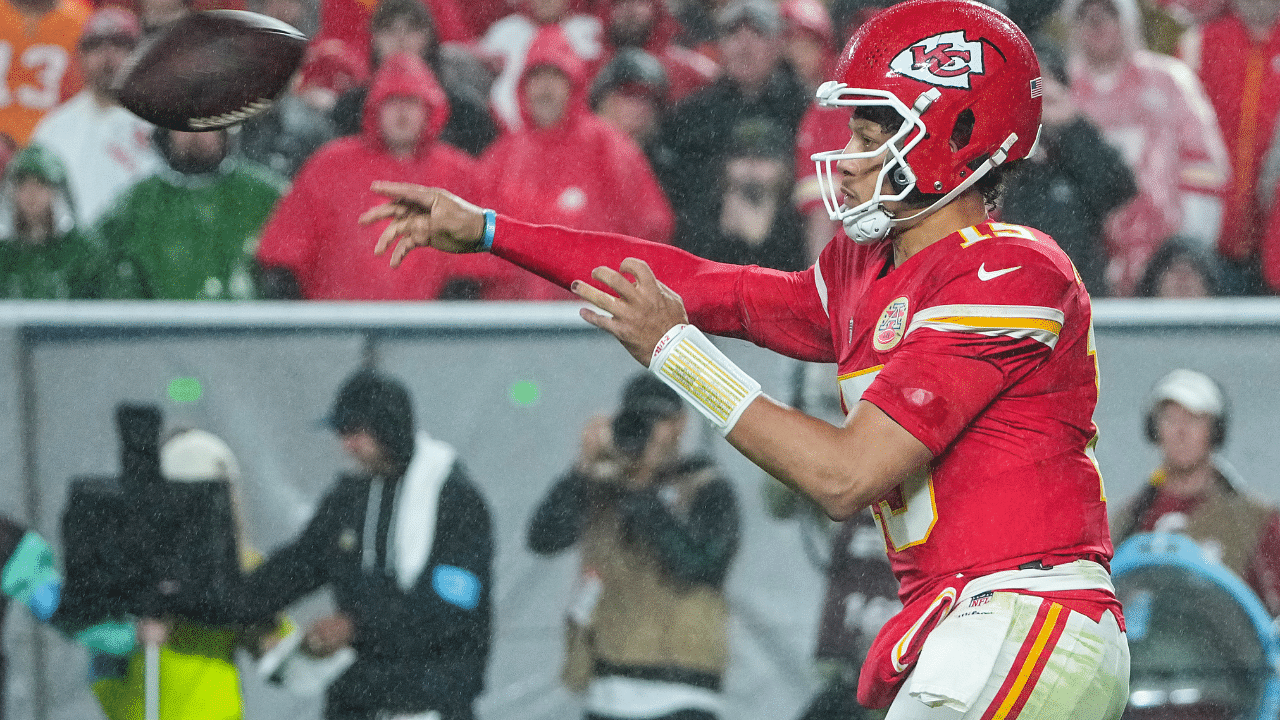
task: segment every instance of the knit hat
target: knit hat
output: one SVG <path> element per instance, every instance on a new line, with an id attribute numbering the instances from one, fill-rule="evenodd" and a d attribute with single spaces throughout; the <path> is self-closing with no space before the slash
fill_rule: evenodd
<path id="1" fill-rule="evenodd" d="M 589 97 L 591 108 L 596 109 L 605 96 L 616 89 L 652 98 L 660 106 L 665 105 L 669 86 L 667 74 L 660 61 L 655 57 L 642 49 L 626 47 L 619 50 L 614 56 L 597 74 L 592 84 Z"/>
<path id="2" fill-rule="evenodd" d="M 726 35 L 745 24 L 750 26 L 761 34 L 768 37 L 776 37 L 782 31 L 782 22 L 778 6 L 773 0 L 732 0 L 717 16 L 716 23 L 721 35 Z"/>
<path id="3" fill-rule="evenodd" d="M 399 381 L 368 369 L 357 371 L 345 381 L 334 401 L 326 422 L 334 431 L 343 434 L 364 430 L 383 446 L 393 461 L 407 464 L 413 453 L 414 422 L 412 405 L 408 391 Z"/>
<path id="4" fill-rule="evenodd" d="M 32 144 L 15 154 L 6 167 L 6 175 L 15 182 L 20 179 L 30 177 L 52 186 L 64 187 L 67 180 L 67 174 L 65 166 L 55 153 L 39 145 Z"/>

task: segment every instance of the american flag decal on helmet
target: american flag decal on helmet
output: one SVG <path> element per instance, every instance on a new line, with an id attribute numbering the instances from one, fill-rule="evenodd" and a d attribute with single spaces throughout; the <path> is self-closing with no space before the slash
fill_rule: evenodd
<path id="1" fill-rule="evenodd" d="M 1031 98 L 1041 97 L 1043 88 L 1041 77 L 1036 77 L 1030 81 L 1030 94 Z"/>

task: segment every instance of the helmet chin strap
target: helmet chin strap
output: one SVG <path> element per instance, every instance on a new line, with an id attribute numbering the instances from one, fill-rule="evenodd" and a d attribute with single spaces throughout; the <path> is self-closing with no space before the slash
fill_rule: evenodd
<path id="1" fill-rule="evenodd" d="M 856 243 L 865 245 L 876 243 L 885 239 L 889 231 L 894 224 L 894 220 L 884 208 L 882 204 L 877 203 L 859 213 L 845 217 L 842 223 L 846 235 Z"/>
<path id="2" fill-rule="evenodd" d="M 895 218 L 885 209 L 882 203 L 876 203 L 859 213 L 844 218 L 843 225 L 846 235 L 859 244 L 873 244 L 883 240 L 888 236 L 889 230 L 905 222 L 926 217 L 950 202 L 1007 159 L 1009 150 L 1016 142 L 1018 138 L 1017 133 L 1011 133 L 997 151 L 974 171 L 972 175 L 947 194 L 919 212 L 904 218 Z"/>

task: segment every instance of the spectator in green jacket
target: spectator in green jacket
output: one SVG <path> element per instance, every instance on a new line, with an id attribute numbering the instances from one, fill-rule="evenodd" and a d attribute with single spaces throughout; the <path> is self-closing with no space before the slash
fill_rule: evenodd
<path id="1" fill-rule="evenodd" d="M 125 190 L 117 203 L 100 221 L 95 233 L 108 251 L 126 258 L 139 270 L 139 288 L 135 297 L 176 300 L 217 299 L 253 299 L 256 294 L 251 269 L 260 230 L 286 186 L 284 180 L 267 168 L 233 156 L 229 134 L 224 131 L 189 133 L 158 129 L 153 140 L 165 161 L 164 167 Z"/>
<path id="2" fill-rule="evenodd" d="M 120 269 L 101 248 L 94 246 L 76 226 L 65 166 L 54 153 L 38 145 L 31 145 L 15 155 L 6 169 L 0 203 L 0 299 L 81 299 L 101 297 L 118 284 L 116 274 Z M 124 275 L 129 276 L 126 265 Z"/>

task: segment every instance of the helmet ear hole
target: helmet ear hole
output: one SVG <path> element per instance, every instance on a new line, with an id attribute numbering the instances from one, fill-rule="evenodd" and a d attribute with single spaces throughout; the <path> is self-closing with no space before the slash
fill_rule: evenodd
<path id="1" fill-rule="evenodd" d="M 950 137 L 951 148 L 953 152 L 960 150 L 968 145 L 972 137 L 976 121 L 976 116 L 972 109 L 965 109 L 958 115 Z"/>

